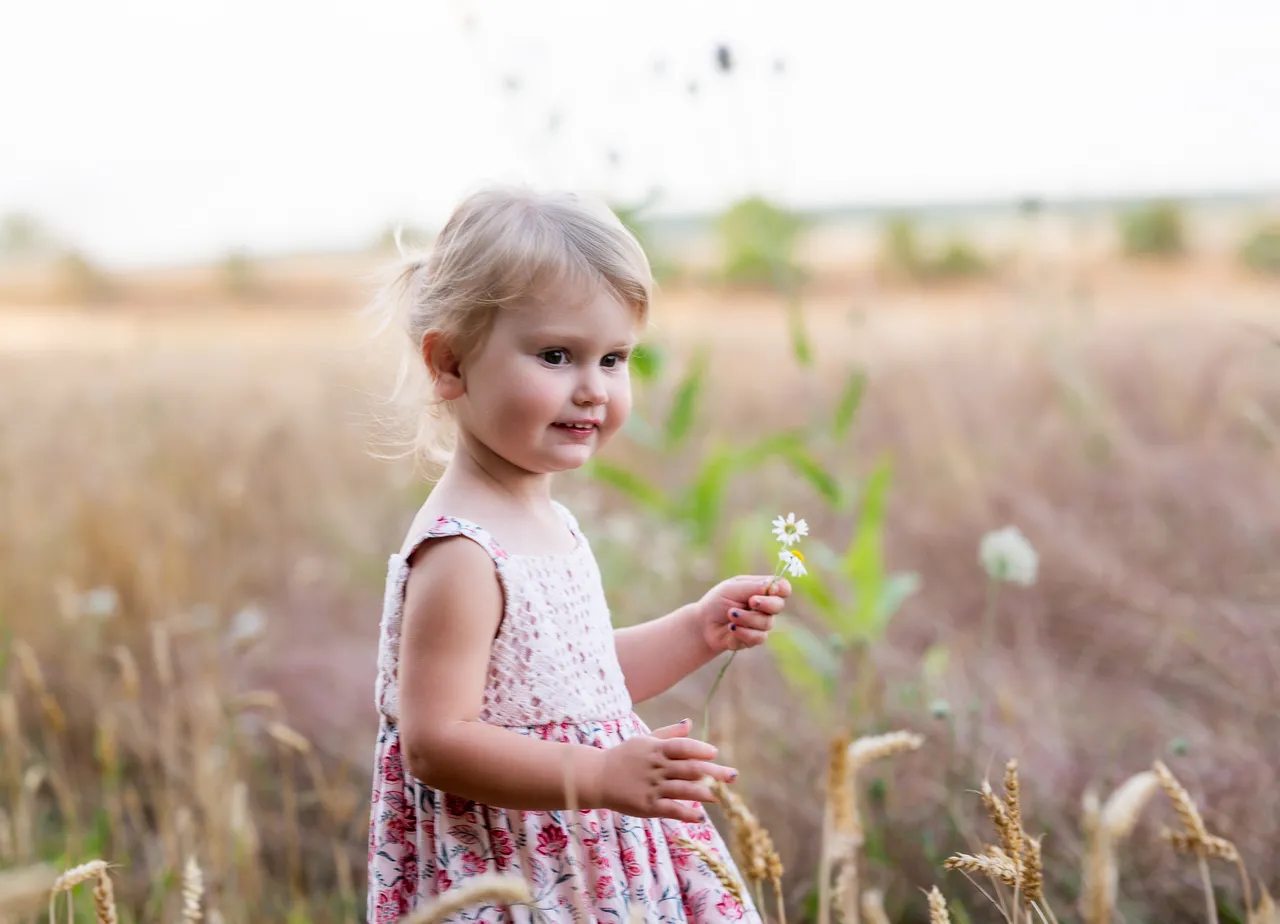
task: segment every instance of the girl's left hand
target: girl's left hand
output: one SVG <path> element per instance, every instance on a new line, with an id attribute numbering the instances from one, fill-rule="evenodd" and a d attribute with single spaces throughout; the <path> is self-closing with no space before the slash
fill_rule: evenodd
<path id="1" fill-rule="evenodd" d="M 718 652 L 754 647 L 763 644 L 773 626 L 774 617 L 784 609 L 786 597 L 791 594 L 791 586 L 785 578 L 746 575 L 727 579 L 709 590 L 696 605 L 697 618 L 703 639 L 712 650 Z"/>

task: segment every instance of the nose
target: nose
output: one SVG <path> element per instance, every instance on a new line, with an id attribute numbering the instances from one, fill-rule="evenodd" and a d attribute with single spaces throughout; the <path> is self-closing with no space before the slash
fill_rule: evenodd
<path id="1" fill-rule="evenodd" d="M 601 406 L 608 402 L 608 394 L 604 374 L 597 368 L 593 367 L 586 370 L 579 379 L 574 396 L 575 405 L 582 407 Z"/>

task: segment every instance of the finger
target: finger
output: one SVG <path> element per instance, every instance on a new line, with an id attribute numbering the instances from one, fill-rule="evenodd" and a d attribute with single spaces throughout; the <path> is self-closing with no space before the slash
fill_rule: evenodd
<path id="1" fill-rule="evenodd" d="M 786 604 L 784 598 L 774 595 L 758 595 L 750 597 L 747 604 L 756 611 L 775 615 L 782 611 Z"/>
<path id="2" fill-rule="evenodd" d="M 666 740 L 662 743 L 661 748 L 663 755 L 670 760 L 712 760 L 718 755 L 718 749 L 711 744 L 692 738 L 683 737 Z"/>
<path id="3" fill-rule="evenodd" d="M 692 824 L 700 824 L 707 820 L 705 811 L 699 806 L 668 799 L 660 799 L 655 803 L 653 812 L 654 816 L 674 819 Z"/>
<path id="4" fill-rule="evenodd" d="M 691 760 L 672 761 L 665 769 L 665 775 L 669 779 L 700 781 L 707 777 L 729 783 L 738 777 L 738 771 L 733 768 L 705 761 Z"/>
<path id="5" fill-rule="evenodd" d="M 691 723 L 690 719 L 686 718 L 679 723 L 663 727 L 652 731 L 650 734 L 654 737 L 662 739 L 675 739 L 687 735 L 691 729 Z"/>
<path id="6" fill-rule="evenodd" d="M 785 598 L 791 595 L 792 588 L 789 582 L 784 578 L 774 579 L 770 578 L 763 591 L 768 594 Z"/>
<path id="7" fill-rule="evenodd" d="M 743 600 L 754 593 L 764 593 L 776 579 L 770 575 L 743 575 L 729 580 L 721 585 L 720 592 L 726 598 L 737 600 Z"/>
<path id="8" fill-rule="evenodd" d="M 767 631 L 763 631 L 744 627 L 739 629 L 731 625 L 732 635 L 737 643 L 736 647 L 741 648 L 755 647 L 765 643 L 768 637 Z"/>
<path id="9" fill-rule="evenodd" d="M 734 627 L 736 632 L 745 629 L 750 629 L 767 632 L 773 627 L 774 616 L 761 612 L 737 610 L 730 612 L 730 625 Z"/>
<path id="10" fill-rule="evenodd" d="M 668 780 L 661 784 L 659 791 L 661 798 L 708 803 L 718 803 L 718 800 L 710 786 L 705 783 L 677 779 L 675 780 Z"/>

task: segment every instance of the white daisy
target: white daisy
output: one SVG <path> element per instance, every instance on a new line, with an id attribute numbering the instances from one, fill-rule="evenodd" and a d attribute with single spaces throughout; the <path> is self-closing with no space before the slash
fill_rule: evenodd
<path id="1" fill-rule="evenodd" d="M 1035 549 L 1017 527 L 1008 526 L 988 533 L 981 540 L 978 559 L 991 579 L 1026 586 L 1035 584 L 1038 568 L 1038 556 Z"/>
<path id="2" fill-rule="evenodd" d="M 802 553 L 796 550 L 784 550 L 779 552 L 779 558 L 785 565 L 784 572 L 793 577 L 804 577 L 807 573 Z"/>
<path id="3" fill-rule="evenodd" d="M 804 519 L 797 520 L 793 511 L 785 519 L 780 515 L 772 521 L 773 533 L 779 542 L 788 547 L 799 541 L 803 537 L 808 535 L 808 525 Z"/>

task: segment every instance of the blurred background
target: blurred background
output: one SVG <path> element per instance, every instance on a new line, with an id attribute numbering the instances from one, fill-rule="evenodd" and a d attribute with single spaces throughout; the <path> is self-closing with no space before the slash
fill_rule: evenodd
<path id="1" fill-rule="evenodd" d="M 194 858 L 209 921 L 363 921 L 375 649 L 387 558 L 431 485 L 410 463 L 379 458 L 392 355 L 359 313 L 394 254 L 394 234 L 425 245 L 461 196 L 490 180 L 586 190 L 607 200 L 645 244 L 660 284 L 629 432 L 560 490 L 590 532 L 619 625 L 662 614 L 728 573 L 773 568 L 769 519 L 792 510 L 809 520 L 809 567 L 775 642 L 740 657 L 715 698 L 713 737 L 743 774 L 738 787 L 779 846 L 791 919 L 816 919 L 829 741 L 901 728 L 924 735 L 923 746 L 860 772 L 861 884 L 890 921 L 926 920 L 925 890 L 940 885 L 957 921 L 998 920 L 998 910 L 943 860 L 996 840 L 975 791 L 1018 758 L 1027 831 L 1044 837 L 1046 891 L 1063 922 L 1205 920 L 1198 868 L 1160 837 L 1176 816 L 1156 798 L 1116 850 L 1117 906 L 1098 907 L 1086 869 L 1099 847 L 1088 804 L 1163 759 L 1199 802 L 1210 830 L 1234 841 L 1258 886 L 1280 887 L 1280 585 L 1275 564 L 1280 542 L 1280 7 L 1268 0 L 731 4 L 439 3 L 55 2 L 10 8 L 0 39 L 0 769 L 0 864 L 112 862 L 121 921 L 174 920 Z M 699 714 L 717 663 L 639 710 L 652 725 Z M 978 555 L 983 536 L 1008 525 L 1020 532 L 1005 554 L 1037 564 L 1017 581 Z M 1244 895 L 1234 865 L 1212 864 L 1221 918 L 1245 921 Z"/>

